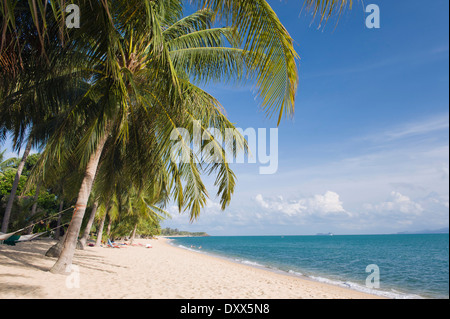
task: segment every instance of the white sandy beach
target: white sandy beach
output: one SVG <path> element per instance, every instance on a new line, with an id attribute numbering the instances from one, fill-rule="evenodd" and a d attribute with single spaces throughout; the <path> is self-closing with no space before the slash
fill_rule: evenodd
<path id="1" fill-rule="evenodd" d="M 71 276 L 55 275 L 48 271 L 55 262 L 54 258 L 45 257 L 45 252 L 56 241 L 47 240 L 19 243 L 15 246 L 0 245 L 0 299 L 17 298 L 137 298 L 173 299 L 177 298 L 196 299 L 229 299 L 233 298 L 254 299 L 342 298 L 347 299 L 378 298 L 380 297 L 340 287 L 282 274 L 272 272 L 172 246 L 163 238 L 150 240 L 137 240 L 141 245 L 152 244 L 152 249 L 141 246 L 127 246 L 119 248 L 88 247 L 82 251 L 77 251 L 74 259 L 75 271 Z"/>

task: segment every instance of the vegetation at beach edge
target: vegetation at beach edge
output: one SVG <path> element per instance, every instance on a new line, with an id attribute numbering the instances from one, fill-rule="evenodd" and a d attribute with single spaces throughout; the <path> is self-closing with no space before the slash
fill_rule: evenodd
<path id="1" fill-rule="evenodd" d="M 169 227 L 166 228 L 162 229 L 161 230 L 160 235 L 163 236 L 183 236 L 200 237 L 204 237 L 211 236 L 205 232 L 193 232 L 178 230 L 177 228 L 173 229 Z"/>

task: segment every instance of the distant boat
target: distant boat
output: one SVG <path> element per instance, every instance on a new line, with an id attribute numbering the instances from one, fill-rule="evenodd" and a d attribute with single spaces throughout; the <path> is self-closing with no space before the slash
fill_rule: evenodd
<path id="1" fill-rule="evenodd" d="M 330 232 L 328 233 L 317 233 L 316 236 L 334 236 L 334 234 Z"/>

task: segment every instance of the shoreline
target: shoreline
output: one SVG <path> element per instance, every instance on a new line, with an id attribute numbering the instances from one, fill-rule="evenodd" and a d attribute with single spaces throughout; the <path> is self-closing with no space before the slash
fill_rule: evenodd
<path id="1" fill-rule="evenodd" d="M 448 298 L 448 295 L 433 295 L 424 290 L 420 291 L 407 290 L 401 285 L 388 285 L 384 283 L 381 288 L 369 288 L 360 280 L 342 274 L 328 274 L 326 268 L 319 273 L 311 271 L 304 271 L 294 265 L 276 263 L 273 259 L 262 259 L 255 255 L 237 255 L 228 249 L 222 250 L 200 250 L 195 247 L 188 248 L 190 242 L 178 242 L 176 237 L 170 244 L 175 247 L 193 252 L 201 253 L 216 258 L 220 258 L 237 264 L 260 269 L 282 275 L 332 286 L 347 289 L 361 293 L 371 295 L 375 298 L 390 299 L 433 299 Z M 204 245 L 210 248 L 206 242 L 195 242 L 195 245 Z M 172 241 L 168 237 L 167 241 Z"/>
<path id="2" fill-rule="evenodd" d="M 363 291 L 346 286 L 339 285 L 338 283 L 328 282 L 324 282 L 314 278 L 305 275 L 300 273 L 290 272 L 286 271 L 276 268 L 272 268 L 255 262 L 244 260 L 237 260 L 232 257 L 223 256 L 206 251 L 196 250 L 184 246 L 176 245 L 175 243 L 171 243 L 171 239 L 163 236 L 163 238 L 166 244 L 178 249 L 185 250 L 194 253 L 200 254 L 214 258 L 220 259 L 240 266 L 253 268 L 279 275 L 298 279 L 331 286 L 336 287 L 371 296 L 375 299 L 392 299 L 392 298 L 385 296 L 381 293 L 379 294 L 368 292 Z M 326 277 L 322 279 L 328 280 Z M 162 238 L 159 235 L 158 238 Z M 169 237 L 175 237 L 174 235 Z"/>
<path id="3" fill-rule="evenodd" d="M 51 274 L 49 270 L 57 259 L 45 257 L 45 251 L 56 242 L 46 239 L 20 243 L 15 246 L 0 245 L 0 286 L 0 299 L 90 299 L 94 298 L 109 299 L 384 299 L 383 297 L 312 280 L 259 268 L 202 253 L 197 253 L 172 245 L 164 238 L 157 239 L 139 239 L 134 241 L 140 245 L 117 248 L 89 247 L 81 251 L 77 250 L 74 257 L 74 271 L 68 276 Z M 151 244 L 153 248 L 146 248 L 146 244 Z"/>

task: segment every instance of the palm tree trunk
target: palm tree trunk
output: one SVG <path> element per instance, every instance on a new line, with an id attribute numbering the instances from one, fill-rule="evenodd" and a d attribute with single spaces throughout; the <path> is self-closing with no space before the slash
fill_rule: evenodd
<path id="1" fill-rule="evenodd" d="M 110 216 L 107 228 L 107 232 L 106 234 L 107 236 L 105 237 L 110 238 L 110 234 L 111 230 L 112 220 L 111 216 Z"/>
<path id="2" fill-rule="evenodd" d="M 37 210 L 37 206 L 38 198 L 40 190 L 41 183 L 38 183 L 36 187 L 35 193 L 33 201 L 33 203 L 30 216 L 31 217 L 35 215 Z M 33 228 L 34 227 L 30 227 L 27 231 L 28 234 L 32 234 Z M 30 223 L 31 225 L 31 222 Z"/>
<path id="3" fill-rule="evenodd" d="M 99 226 L 99 229 L 97 234 L 97 238 L 95 246 L 97 247 L 101 245 L 101 240 L 102 240 L 104 224 L 106 219 L 107 212 L 106 211 L 104 216 L 103 216 Z"/>
<path id="4" fill-rule="evenodd" d="M 31 212 L 31 216 L 34 216 L 36 214 L 38 198 L 40 190 L 41 183 L 38 183 L 36 187 L 34 199 L 34 201 Z"/>
<path id="5" fill-rule="evenodd" d="M 7 233 L 11 214 L 13 204 L 19 183 L 22 172 L 27 158 L 30 152 L 33 140 L 33 138 L 29 137 L 24 153 L 20 162 L 18 166 L 14 181 L 12 187 L 11 192 L 7 204 L 4 215 L 1 230 L 2 233 Z"/>
<path id="6" fill-rule="evenodd" d="M 36 190 L 34 194 L 33 202 L 33 206 L 31 206 L 31 212 L 30 217 L 32 217 L 35 215 L 36 215 L 37 206 L 37 202 L 39 197 L 39 192 L 41 188 L 41 183 L 38 183 L 36 186 Z M 32 235 L 34 226 L 29 228 L 28 227 L 27 233 Z M 30 224 L 32 223 L 31 221 Z"/>
<path id="7" fill-rule="evenodd" d="M 61 199 L 59 207 L 59 211 L 60 213 L 58 217 L 56 230 L 55 231 L 55 238 L 57 241 L 57 243 L 48 249 L 45 255 L 45 256 L 50 257 L 54 257 L 58 258 L 60 256 L 65 238 L 65 233 L 62 239 L 60 241 L 60 228 L 62 216 L 61 213 L 63 209 L 64 201 L 65 200 Z"/>
<path id="8" fill-rule="evenodd" d="M 64 241 L 65 241 L 66 233 L 65 233 L 63 237 L 54 245 L 48 249 L 45 255 L 45 256 L 59 258 L 60 255 L 62 250 Z"/>
<path id="9" fill-rule="evenodd" d="M 92 154 L 87 165 L 84 176 L 77 199 L 76 206 L 72 219 L 69 225 L 61 254 L 55 265 L 51 268 L 50 272 L 58 274 L 70 272 L 70 269 L 75 251 L 80 230 L 87 204 L 95 177 L 100 159 L 101 154 L 109 134 L 107 129 L 105 134 L 99 142 L 96 150 L 94 154 Z"/>
<path id="10" fill-rule="evenodd" d="M 132 233 L 130 241 L 130 245 L 133 244 L 134 241 L 137 228 L 137 223 L 136 223 Z"/>
<path id="11" fill-rule="evenodd" d="M 62 215 L 60 214 L 59 214 L 57 222 L 57 230 L 55 232 L 55 239 L 58 240 L 59 240 L 60 234 L 60 228 Z M 64 200 L 62 199 L 61 199 L 59 208 L 59 212 L 61 213 L 63 209 L 64 204 Z"/>
<path id="12" fill-rule="evenodd" d="M 89 237 L 90 232 L 93 224 L 98 206 L 98 201 L 95 201 L 93 205 L 91 213 L 87 224 L 82 237 L 79 242 L 80 242 L 80 248 L 83 250 Z"/>

